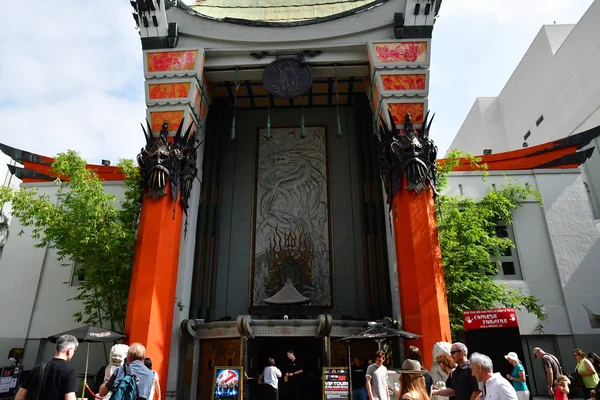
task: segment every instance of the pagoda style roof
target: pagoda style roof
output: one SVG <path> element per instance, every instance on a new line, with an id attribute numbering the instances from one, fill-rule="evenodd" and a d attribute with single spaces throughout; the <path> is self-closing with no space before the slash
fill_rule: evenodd
<path id="1" fill-rule="evenodd" d="M 205 17 L 233 22 L 234 21 L 252 21 L 257 22 L 279 24 L 311 22 L 317 22 L 329 19 L 333 19 L 371 8 L 388 0 L 272 0 L 198 0 L 194 4 L 186 5 L 178 1 L 178 7 L 190 9 Z"/>
<path id="2" fill-rule="evenodd" d="M 23 167 L 8 164 L 9 171 L 16 177 L 21 179 L 24 183 L 37 182 L 51 182 L 58 178 L 51 170 L 51 167 L 54 162 L 53 158 L 25 151 L 0 143 L 0 151 L 2 152 L 23 166 Z M 99 165 L 87 164 L 86 167 L 95 171 L 99 178 L 104 181 L 121 181 L 125 180 L 125 175 L 119 167 Z M 63 180 L 68 178 L 61 177 Z"/>

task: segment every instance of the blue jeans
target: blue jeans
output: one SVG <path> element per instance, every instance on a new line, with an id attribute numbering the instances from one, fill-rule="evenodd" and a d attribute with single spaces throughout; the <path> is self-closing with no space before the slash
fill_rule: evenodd
<path id="1" fill-rule="evenodd" d="M 352 399 L 355 400 L 367 400 L 367 393 L 366 388 L 362 387 L 364 388 L 356 389 L 352 390 Z"/>

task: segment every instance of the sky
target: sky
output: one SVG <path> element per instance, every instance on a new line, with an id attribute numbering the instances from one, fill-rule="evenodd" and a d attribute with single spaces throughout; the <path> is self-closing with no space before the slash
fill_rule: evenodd
<path id="1" fill-rule="evenodd" d="M 0 131 L 0 142 L 30 152 L 51 156 L 68 149 L 78 150 L 89 163 L 96 163 L 106 158 L 114 164 L 121 158 L 134 158 L 145 141 L 139 124 L 145 119 L 144 88 L 141 45 L 128 0 L 104 0 L 96 2 L 76 0 L 34 2 L 11 1 L 3 5 L 0 20 L 2 45 L 0 49 L 0 119 L 4 127 Z M 477 97 L 497 96 L 543 24 L 577 23 L 593 0 L 444 0 L 433 35 L 429 109 L 436 113 L 431 135 L 438 146 L 440 155 L 444 154 Z"/>

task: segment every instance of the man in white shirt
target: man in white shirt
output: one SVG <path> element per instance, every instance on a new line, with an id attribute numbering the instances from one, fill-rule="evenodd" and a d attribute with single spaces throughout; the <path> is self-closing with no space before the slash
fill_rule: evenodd
<path id="1" fill-rule="evenodd" d="M 377 350 L 375 357 L 375 363 L 370 365 L 367 369 L 366 374 L 366 388 L 370 400 L 390 400 L 390 396 L 387 383 L 387 379 L 388 373 L 387 368 L 382 364 L 385 359 L 385 353 L 381 350 Z"/>
<path id="2" fill-rule="evenodd" d="M 478 353 L 473 353 L 470 358 L 470 364 L 473 376 L 478 380 L 476 381 L 483 383 L 484 400 L 518 400 L 516 392 L 512 384 L 499 373 L 493 373 L 493 364 L 491 360 L 488 356 Z"/>
<path id="3" fill-rule="evenodd" d="M 282 375 L 281 371 L 275 366 L 275 362 L 273 358 L 269 358 L 268 363 L 263 372 L 263 380 L 265 385 L 266 391 L 266 400 L 278 400 L 278 380 Z"/>

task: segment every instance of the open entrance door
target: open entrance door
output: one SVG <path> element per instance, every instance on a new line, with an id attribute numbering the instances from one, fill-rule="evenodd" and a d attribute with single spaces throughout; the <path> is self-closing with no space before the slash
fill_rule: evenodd
<path id="1" fill-rule="evenodd" d="M 288 363 L 287 352 L 291 350 L 302 364 L 303 372 L 299 385 L 300 393 L 295 398 L 296 389 L 292 388 L 291 382 L 286 382 L 283 376 L 279 381 L 279 400 L 293 400 L 297 398 L 308 399 L 317 399 L 322 397 L 322 384 L 321 379 L 324 362 L 324 350 L 323 339 L 315 338 L 294 337 L 290 338 L 259 338 L 249 339 L 247 345 L 247 372 L 248 377 L 247 386 L 251 399 L 257 399 L 264 398 L 264 386 L 258 384 L 258 375 L 262 372 L 270 357 L 274 358 L 277 367 L 281 370 L 283 375 L 288 371 Z"/>

